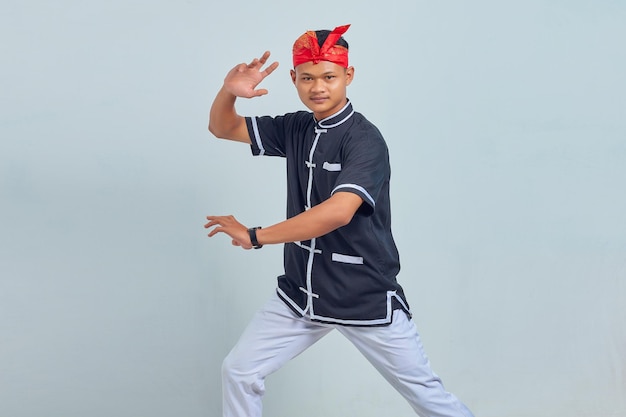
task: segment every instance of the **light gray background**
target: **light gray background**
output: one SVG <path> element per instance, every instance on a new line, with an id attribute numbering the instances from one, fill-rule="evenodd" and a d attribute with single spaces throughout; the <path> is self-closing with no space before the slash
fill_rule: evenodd
<path id="1" fill-rule="evenodd" d="M 617 0 L 435 1 L 369 2 L 350 0 L 335 3 L 271 1 L 216 2 L 162 0 L 58 1 L 2 1 L 0 14 L 0 417 L 215 417 L 220 415 L 219 364 L 255 310 L 267 299 L 281 270 L 281 247 L 243 252 L 222 236 L 208 240 L 202 227 L 206 214 L 235 214 L 247 225 L 267 225 L 280 221 L 284 212 L 284 160 L 250 157 L 246 146 L 215 140 L 206 130 L 208 108 L 228 69 L 269 49 L 282 66 L 264 83 L 271 95 L 239 104 L 242 114 L 278 114 L 302 108 L 288 75 L 291 43 L 306 30 L 353 23 L 347 35 L 357 76 L 348 93 L 355 106 L 382 130 L 391 151 L 394 230 L 403 266 L 399 279 L 405 287 L 432 364 L 448 386 L 473 409 L 477 417 L 623 417 L 626 413 L 626 118 L 626 3 Z M 351 416 L 412 415 L 410 409 L 342 337 L 332 334 L 267 380 L 266 416 Z"/>

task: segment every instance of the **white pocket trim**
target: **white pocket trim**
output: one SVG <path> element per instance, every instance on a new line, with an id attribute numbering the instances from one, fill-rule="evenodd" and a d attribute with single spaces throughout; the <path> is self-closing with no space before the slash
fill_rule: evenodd
<path id="1" fill-rule="evenodd" d="M 332 261 L 343 263 L 352 264 L 363 264 L 364 262 L 363 258 L 361 257 L 346 255 L 336 253 L 332 253 Z"/>
<path id="2" fill-rule="evenodd" d="M 342 168 L 341 163 L 334 163 L 324 162 L 323 167 L 324 170 L 335 172 L 341 171 Z"/>

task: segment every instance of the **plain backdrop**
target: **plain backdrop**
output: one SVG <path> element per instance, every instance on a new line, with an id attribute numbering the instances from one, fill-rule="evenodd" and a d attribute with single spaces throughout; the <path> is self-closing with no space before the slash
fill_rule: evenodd
<path id="1" fill-rule="evenodd" d="M 616 0 L 437 1 L 239 2 L 165 0 L 55 1 L 3 1 L 0 7 L 0 417 L 216 417 L 220 415 L 220 363 L 256 309 L 269 297 L 282 270 L 281 246 L 243 252 L 222 235 L 208 240 L 203 225 L 206 214 L 234 214 L 246 225 L 269 225 L 284 219 L 285 162 L 278 158 L 252 158 L 247 146 L 217 140 L 207 131 L 208 109 L 228 69 L 269 49 L 281 65 L 263 84 L 270 95 L 238 103 L 245 115 L 273 115 L 303 109 L 289 78 L 291 44 L 303 31 L 353 24 L 347 34 L 356 77 L 348 92 L 356 109 L 377 125 L 389 144 L 392 166 L 393 231 L 401 254 L 402 270 L 399 279 L 405 288 L 433 368 L 478 417 L 623 417 L 626 413 L 626 81 L 626 3 Z M 266 416 L 352 416 L 413 415 L 409 407 L 344 339 L 333 333 L 267 380 Z"/>

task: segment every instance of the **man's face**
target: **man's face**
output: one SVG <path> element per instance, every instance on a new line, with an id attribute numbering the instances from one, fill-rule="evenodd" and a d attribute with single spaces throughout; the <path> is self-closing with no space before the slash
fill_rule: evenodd
<path id="1" fill-rule="evenodd" d="M 342 66 L 326 61 L 322 61 L 317 64 L 309 62 L 298 65 L 295 70 L 291 70 L 291 77 L 297 89 L 299 97 L 305 106 L 311 110 L 318 121 L 330 116 L 341 110 L 347 101 L 346 94 L 347 87 L 352 81 L 354 74 L 354 67 L 343 68 Z"/>

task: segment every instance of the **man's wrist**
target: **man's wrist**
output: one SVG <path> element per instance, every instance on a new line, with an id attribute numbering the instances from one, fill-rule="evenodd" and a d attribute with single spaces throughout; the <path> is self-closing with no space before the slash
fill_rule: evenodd
<path id="1" fill-rule="evenodd" d="M 263 245 L 259 243 L 256 232 L 257 230 L 263 228 L 260 226 L 256 227 L 248 228 L 248 232 L 252 246 L 254 249 L 258 249 L 262 248 Z"/>

